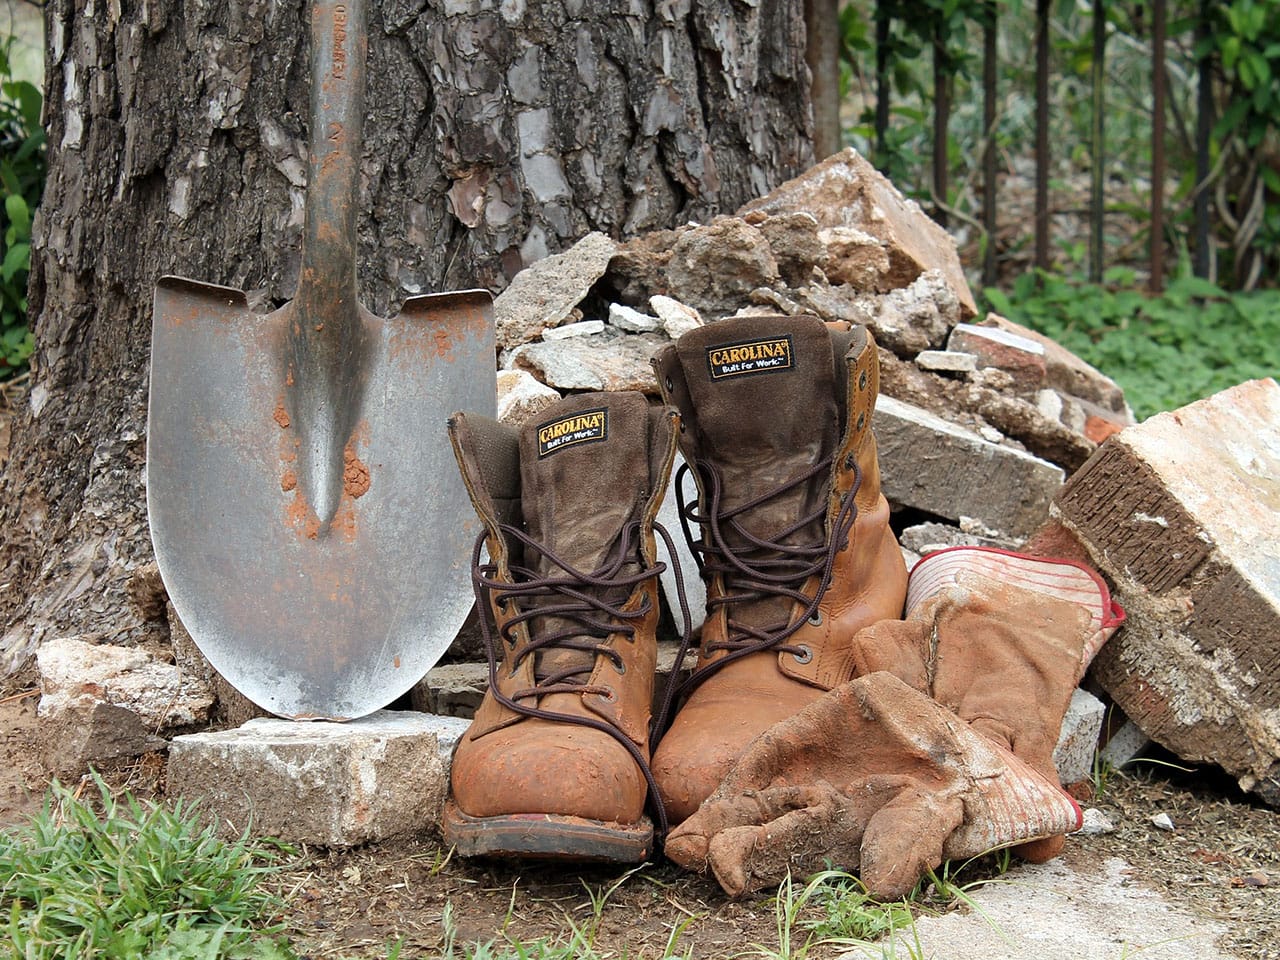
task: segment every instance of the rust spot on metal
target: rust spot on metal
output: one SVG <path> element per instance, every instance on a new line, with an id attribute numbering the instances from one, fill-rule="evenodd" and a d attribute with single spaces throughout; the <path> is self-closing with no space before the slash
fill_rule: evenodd
<path id="1" fill-rule="evenodd" d="M 371 478 L 369 468 L 356 454 L 352 442 L 348 442 L 344 450 L 343 488 L 345 494 L 353 498 L 358 498 L 367 493 L 371 483 Z"/>
<path id="2" fill-rule="evenodd" d="M 393 658 L 393 666 L 395 669 L 399 669 L 401 665 L 401 660 L 398 655 Z"/>
<path id="3" fill-rule="evenodd" d="M 276 423 L 283 429 L 288 429 L 292 423 L 288 413 L 285 408 L 283 395 L 278 398 L 273 417 Z"/>
<path id="4" fill-rule="evenodd" d="M 297 475 L 293 469 L 286 469 L 281 478 L 281 488 L 283 492 L 288 492 L 294 490 L 297 485 Z"/>
<path id="5" fill-rule="evenodd" d="M 452 338 L 448 330 L 440 328 L 434 331 L 434 338 L 436 350 L 436 354 L 439 358 L 450 362 L 454 359 Z"/>

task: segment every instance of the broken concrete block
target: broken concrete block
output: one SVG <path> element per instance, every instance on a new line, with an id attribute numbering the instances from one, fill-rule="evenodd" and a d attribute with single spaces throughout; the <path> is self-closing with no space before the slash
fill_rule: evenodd
<path id="1" fill-rule="evenodd" d="M 1050 501 L 1063 483 L 1063 470 L 1024 451 L 988 442 L 981 437 L 922 409 L 883 395 L 878 400 L 873 423 L 878 445 L 883 492 L 890 502 L 923 510 L 958 522 L 961 516 L 978 519 L 986 527 L 1014 538 L 1028 535 L 1047 519 Z"/>
<path id="2" fill-rule="evenodd" d="M 851 286 L 855 291 L 885 292 L 884 279 L 890 269 L 889 256 L 884 244 L 877 238 L 855 227 L 837 226 L 820 230 L 817 236 L 826 251 L 819 263 L 828 280 L 834 284 Z"/>
<path id="3" fill-rule="evenodd" d="M 737 218 L 718 217 L 710 223 L 681 231 L 672 249 L 666 269 L 669 290 L 679 291 L 680 300 L 711 318 L 727 316 L 749 302 L 749 293 L 760 286 L 771 285 L 779 279 L 779 271 L 765 236 L 756 228 Z"/>
<path id="4" fill-rule="evenodd" d="M 349 723 L 302 722 L 270 718 L 253 719 L 237 729 L 176 737 L 171 745 L 167 773 L 169 794 L 194 801 L 229 835 L 251 828 L 255 835 L 339 848 L 435 828 L 448 790 L 450 754 L 468 724 L 461 719 L 385 710 Z"/>
<path id="5" fill-rule="evenodd" d="M 1099 751 L 1100 758 L 1116 770 L 1120 769 L 1132 761 L 1151 744 L 1150 738 L 1131 720 L 1127 720 L 1111 734 Z"/>
<path id="6" fill-rule="evenodd" d="M 869 324 L 877 343 L 899 355 L 910 356 L 943 345 L 949 332 L 961 319 L 960 304 L 951 288 L 937 271 L 930 271 L 923 274 L 906 287 L 892 291 L 882 298 Z"/>
<path id="7" fill-rule="evenodd" d="M 961 304 L 964 319 L 975 315 L 977 310 L 951 236 L 923 212 L 915 202 L 907 199 L 878 171 L 851 147 L 834 155 L 766 195 L 745 205 L 737 215 L 745 217 L 755 211 L 771 217 L 798 210 L 809 211 L 816 219 L 820 228 L 851 227 L 879 239 L 888 255 L 888 269 L 879 282 L 881 291 L 905 287 L 927 270 L 938 270 Z"/>
<path id="8" fill-rule="evenodd" d="M 936 522 L 928 522 L 905 528 L 898 538 L 901 546 L 920 556 L 943 549 L 958 546 L 978 546 L 1004 548 L 1012 548 L 1012 541 L 1006 538 L 995 538 L 976 533 L 968 532 L 958 527 Z"/>
<path id="9" fill-rule="evenodd" d="M 626 332 L 637 333 L 654 332 L 662 328 L 662 324 L 659 318 L 647 315 L 631 307 L 612 302 L 609 306 L 609 323 L 613 326 Z"/>
<path id="10" fill-rule="evenodd" d="M 1053 753 L 1053 759 L 1061 784 L 1068 785 L 1090 779 L 1093 773 L 1094 759 L 1106 710 L 1103 703 L 1087 691 L 1077 688 L 1074 692 L 1063 722 L 1058 742 Z"/>
<path id="11" fill-rule="evenodd" d="M 703 325 L 705 321 L 696 309 L 668 296 L 655 295 L 650 298 L 650 305 L 659 318 L 664 331 L 672 340 L 677 339 L 684 334 Z"/>
<path id="12" fill-rule="evenodd" d="M 594 283 L 603 275 L 616 249 L 614 242 L 599 232 L 589 234 L 565 252 L 537 261 L 516 274 L 507 288 L 494 301 L 496 341 L 500 348 L 510 348 L 537 339 L 545 329 L 557 326 L 566 321 Z"/>
<path id="13" fill-rule="evenodd" d="M 577 337 L 588 336 L 601 333 L 605 327 L 604 322 L 600 320 L 579 320 L 558 327 L 543 329 L 542 334 L 542 340 L 562 340 Z"/>
<path id="14" fill-rule="evenodd" d="M 1068 483 L 1056 500 L 1061 521 L 1085 544 L 1096 566 L 1115 583 L 1114 594 L 1129 614 L 1125 627 L 1105 646 L 1091 669 L 1098 683 L 1148 736 L 1186 760 L 1217 763 L 1268 804 L 1280 805 L 1280 581 L 1280 388 L 1272 378 L 1247 382 L 1173 412 L 1161 414 L 1111 437 Z"/>
<path id="15" fill-rule="evenodd" d="M 978 368 L 975 354 L 958 352 L 947 350 L 923 350 L 913 360 L 921 369 L 932 372 L 953 373 L 974 373 Z"/>
<path id="16" fill-rule="evenodd" d="M 1042 387 L 1046 379 L 1045 348 L 1036 341 L 996 327 L 988 327 L 962 323 L 955 326 L 946 342 L 949 350 L 974 354 L 982 367 L 996 367 L 1013 375 L 1015 391 L 1025 394 L 1033 394 Z"/>
<path id="17" fill-rule="evenodd" d="M 138 755 L 164 747 L 160 732 L 207 721 L 215 697 L 201 677 L 183 672 L 177 665 L 162 661 L 142 648 L 89 643 L 77 638 L 56 638 L 43 643 L 36 655 L 42 693 L 36 713 L 42 719 L 41 738 L 46 766 L 58 773 L 80 772 L 93 761 Z"/>
<path id="18" fill-rule="evenodd" d="M 503 370 L 497 372 L 497 419 L 505 423 L 521 425 L 533 418 L 541 411 L 562 398 L 558 392 L 539 381 L 525 370 Z"/>
<path id="19" fill-rule="evenodd" d="M 775 216 L 758 215 L 745 218 L 746 222 L 757 227 L 766 238 L 782 279 L 789 285 L 796 285 L 805 281 L 810 275 L 815 265 L 822 263 L 826 255 L 823 242 L 819 239 L 817 219 L 810 212 L 801 210 L 782 213 Z"/>
<path id="20" fill-rule="evenodd" d="M 649 358 L 670 341 L 665 337 L 653 334 L 625 334 L 610 329 L 591 337 L 524 344 L 512 351 L 507 360 L 508 369 L 525 369 L 540 381 L 558 390 L 639 390 L 649 394 L 658 392 Z"/>

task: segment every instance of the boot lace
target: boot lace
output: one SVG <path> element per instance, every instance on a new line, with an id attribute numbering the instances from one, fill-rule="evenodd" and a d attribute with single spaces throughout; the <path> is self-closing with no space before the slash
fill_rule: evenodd
<path id="1" fill-rule="evenodd" d="M 647 595 L 638 609 L 625 610 L 621 607 L 635 586 L 662 573 L 667 565 L 659 561 L 649 568 L 626 570 L 644 566 L 637 563 L 640 523 L 634 520 L 623 528 L 615 546 L 594 571 L 583 572 L 516 527 L 500 523 L 499 530 L 507 539 L 524 545 L 526 562 L 534 551 L 563 573 L 547 576 L 526 565 L 509 565 L 510 580 L 498 578 L 497 564 L 481 562 L 487 533 L 479 534 L 472 551 L 472 580 L 489 667 L 489 690 L 501 705 L 522 716 L 574 724 L 605 732 L 629 752 L 646 780 L 661 834 L 667 831 L 667 820 L 646 755 L 624 732 L 602 718 L 568 714 L 538 707 L 538 698 L 554 693 L 595 694 L 611 699 L 617 696 L 610 687 L 588 682 L 598 656 L 606 656 L 620 671 L 626 667 L 621 654 L 607 645 L 608 636 L 619 633 L 634 639 L 637 622 L 650 612 L 652 605 Z M 512 673 L 527 659 L 553 649 L 567 649 L 589 654 L 562 668 L 535 677 L 534 684 L 505 695 L 499 686 L 500 644 L 514 651 L 511 661 Z M 499 608 L 514 612 L 494 635 L 489 597 Z M 690 616 L 680 577 L 676 575 L 686 635 L 681 650 L 688 646 Z M 539 635 L 533 619 L 554 617 L 564 625 Z M 654 528 L 668 544 L 668 555 L 674 558 L 673 544 L 667 532 L 655 523 Z M 514 631 L 524 623 L 528 642 L 521 647 Z"/>
<path id="2" fill-rule="evenodd" d="M 714 616 L 719 608 L 728 607 L 726 638 L 703 645 L 704 654 L 726 651 L 725 655 L 701 667 L 664 698 L 664 714 L 677 696 L 685 695 L 728 664 L 758 652 L 770 649 L 806 658 L 812 654 L 807 647 L 787 642 L 815 613 L 831 582 L 834 559 L 846 547 L 857 513 L 855 499 L 863 478 L 854 456 L 846 459 L 846 466 L 854 471 L 854 480 L 832 522 L 831 531 L 820 540 L 797 544 L 784 542 L 810 524 L 825 524 L 827 504 L 767 537 L 757 536 L 744 526 L 746 516 L 758 506 L 803 485 L 830 470 L 834 458 L 829 456 L 790 480 L 731 510 L 722 508 L 723 484 L 719 469 L 706 459 L 694 461 L 704 481 L 707 505 L 700 511 L 697 501 L 686 501 L 681 480 L 690 467 L 684 464 L 676 476 L 676 488 L 683 531 L 705 581 L 720 576 L 724 593 L 707 601 L 707 618 Z M 734 607 L 778 596 L 804 605 L 798 617 L 762 624 L 745 623 L 733 617 Z M 821 578 L 812 597 L 801 589 L 816 574 Z M 701 527 L 701 538 L 694 539 L 690 524 Z M 679 663 L 687 652 L 682 648 Z"/>

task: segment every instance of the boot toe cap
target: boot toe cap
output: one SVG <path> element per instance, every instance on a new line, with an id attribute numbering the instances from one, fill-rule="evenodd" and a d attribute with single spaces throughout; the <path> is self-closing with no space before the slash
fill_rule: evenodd
<path id="1" fill-rule="evenodd" d="M 453 797 L 459 808 L 474 818 L 533 813 L 577 817 L 608 822 L 633 823 L 641 818 L 648 788 L 632 755 L 613 737 L 597 729 L 527 720 L 472 740 L 464 738 L 455 756 L 451 776 Z"/>

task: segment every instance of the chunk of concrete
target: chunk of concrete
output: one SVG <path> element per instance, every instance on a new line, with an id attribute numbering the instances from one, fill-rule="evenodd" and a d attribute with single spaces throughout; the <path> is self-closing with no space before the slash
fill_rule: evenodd
<path id="1" fill-rule="evenodd" d="M 505 423 L 521 425 L 538 415 L 542 410 L 561 399 L 559 392 L 539 381 L 526 370 L 503 370 L 497 372 L 497 419 Z"/>
<path id="2" fill-rule="evenodd" d="M 616 249 L 615 243 L 603 233 L 589 233 L 566 252 L 537 261 L 516 274 L 507 288 L 494 301 L 496 340 L 499 347 L 509 348 L 537 339 L 545 329 L 555 327 L 566 321 L 594 283 L 603 275 Z"/>
<path id="3" fill-rule="evenodd" d="M 1096 681 L 1147 735 L 1185 760 L 1217 763 L 1268 804 L 1280 806 L 1280 574 L 1280 387 L 1272 378 L 1247 382 L 1170 413 L 1162 413 L 1111 437 L 1070 480 L 1055 501 L 1061 521 L 1086 546 L 1095 565 L 1115 584 L 1114 594 L 1129 614 L 1125 627 L 1104 647 L 1092 667 Z"/>
<path id="4" fill-rule="evenodd" d="M 878 284 L 881 292 L 907 286 L 927 270 L 939 270 L 959 301 L 965 319 L 978 312 L 957 254 L 955 241 L 913 201 L 909 200 L 852 147 L 833 155 L 765 196 L 746 204 L 737 215 L 747 218 L 754 210 L 771 217 L 802 209 L 813 215 L 820 230 L 841 227 L 857 229 L 879 240 L 888 255 L 888 268 Z"/>
<path id="5" fill-rule="evenodd" d="M 254 719 L 235 729 L 174 737 L 167 769 L 168 794 L 199 802 L 202 810 L 229 835 L 250 829 L 253 834 L 330 847 L 345 847 L 436 828 L 448 790 L 451 753 L 468 724 L 461 719 L 385 710 L 348 723 L 302 722 L 271 718 Z"/>
<path id="6" fill-rule="evenodd" d="M 36 652 L 41 691 L 37 714 L 41 721 L 41 744 L 46 765 L 57 774 L 79 773 L 91 762 L 138 755 L 164 747 L 160 732 L 207 721 L 214 699 L 213 691 L 200 677 L 184 672 L 179 666 L 162 661 L 143 648 L 90 643 L 78 638 L 56 638 L 46 641 Z"/>
<path id="7" fill-rule="evenodd" d="M 978 520 L 987 528 L 1013 538 L 1028 536 L 1047 519 L 1050 503 L 1063 482 L 1064 472 L 1052 464 L 1015 448 L 988 442 L 974 432 L 951 423 L 927 411 L 883 395 L 878 400 L 873 424 L 878 446 L 883 492 L 892 503 L 912 507 L 958 522 L 962 516 Z"/>
<path id="8" fill-rule="evenodd" d="M 659 318 L 645 314 L 640 311 L 626 305 L 612 302 L 609 306 L 609 324 L 626 332 L 637 333 L 654 332 L 662 328 L 662 324 Z"/>
<path id="9" fill-rule="evenodd" d="M 625 334 L 611 329 L 590 337 L 524 344 L 513 351 L 507 359 L 507 368 L 525 370 L 547 385 L 559 390 L 638 390 L 650 394 L 658 394 L 650 359 L 669 339 L 655 334 Z"/>
<path id="10" fill-rule="evenodd" d="M 1074 692 L 1063 721 L 1059 739 L 1053 754 L 1053 759 L 1060 781 L 1065 786 L 1090 779 L 1093 773 L 1094 761 L 1106 709 L 1103 703 L 1087 691 L 1077 688 Z"/>
<path id="11" fill-rule="evenodd" d="M 603 332 L 605 326 L 602 320 L 579 320 L 558 327 L 543 329 L 542 334 L 542 340 L 561 340 L 594 335 Z"/>
<path id="12" fill-rule="evenodd" d="M 949 350 L 925 350 L 916 355 L 915 362 L 921 369 L 933 372 L 954 373 L 971 373 L 977 370 L 977 357 L 971 353 L 966 353 Z"/>
<path id="13" fill-rule="evenodd" d="M 650 305 L 659 318 L 664 332 L 672 339 L 677 339 L 684 334 L 704 325 L 704 320 L 696 309 L 671 297 L 663 295 L 655 295 L 650 298 Z"/>

